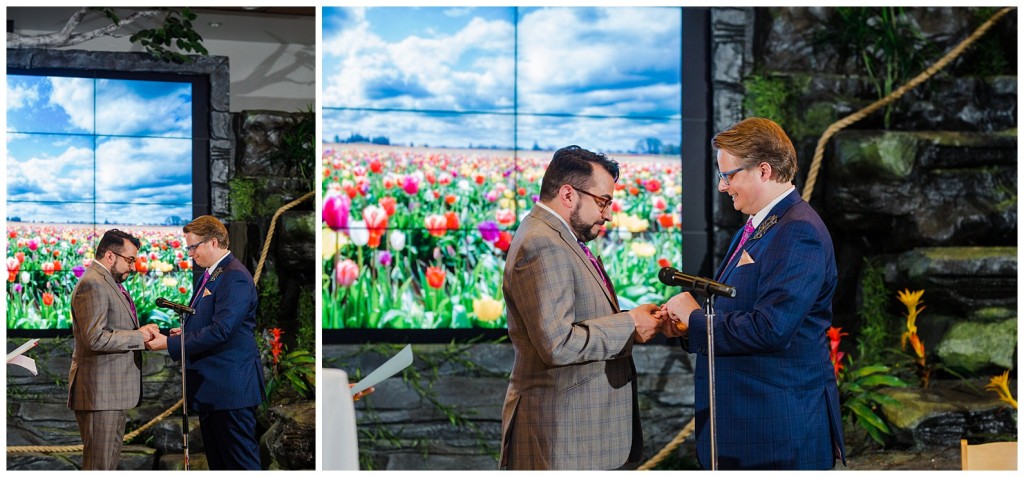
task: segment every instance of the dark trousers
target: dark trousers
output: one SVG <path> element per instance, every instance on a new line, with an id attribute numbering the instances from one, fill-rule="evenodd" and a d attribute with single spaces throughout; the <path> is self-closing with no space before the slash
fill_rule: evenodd
<path id="1" fill-rule="evenodd" d="M 246 408 L 230 410 L 206 412 L 200 412 L 199 417 L 205 453 L 211 470 L 261 470 L 259 451 L 256 436 L 256 414 L 257 406 Z"/>

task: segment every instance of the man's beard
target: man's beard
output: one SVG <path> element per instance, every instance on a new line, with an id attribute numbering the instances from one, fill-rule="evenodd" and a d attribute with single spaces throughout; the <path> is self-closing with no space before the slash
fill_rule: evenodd
<path id="1" fill-rule="evenodd" d="M 580 205 L 579 205 L 571 211 L 569 224 L 572 229 L 580 241 L 587 242 L 593 240 L 598 236 L 600 229 L 596 232 L 593 231 L 595 225 L 602 225 L 599 223 L 585 223 L 580 217 Z"/>

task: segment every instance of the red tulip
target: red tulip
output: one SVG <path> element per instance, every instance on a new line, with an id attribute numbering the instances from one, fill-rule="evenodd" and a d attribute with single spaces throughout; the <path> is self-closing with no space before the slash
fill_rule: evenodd
<path id="1" fill-rule="evenodd" d="M 631 186 L 628 190 L 629 194 L 635 196 L 639 194 L 639 189 L 635 187 Z"/>
<path id="2" fill-rule="evenodd" d="M 367 245 L 372 248 L 377 248 L 380 244 L 380 240 L 386 229 L 388 224 L 388 214 L 383 208 L 371 205 L 363 209 L 363 217 L 369 232 L 369 237 Z"/>
<path id="3" fill-rule="evenodd" d="M 53 262 L 53 268 L 55 272 L 58 272 L 62 270 L 62 265 L 60 261 L 56 260 L 54 261 Z"/>
<path id="4" fill-rule="evenodd" d="M 454 212 L 445 212 L 446 226 L 447 230 L 459 230 L 459 219 L 458 215 Z"/>
<path id="5" fill-rule="evenodd" d="M 448 222 L 445 216 L 434 214 L 433 215 L 429 215 L 424 219 L 425 225 L 431 236 L 438 237 L 444 236 L 447 230 L 447 226 Z"/>
<path id="6" fill-rule="evenodd" d="M 52 305 L 54 301 L 54 296 L 53 294 L 48 292 L 44 292 L 42 295 L 42 301 L 45 306 L 52 306 Z"/>
<path id="7" fill-rule="evenodd" d="M 495 212 L 495 218 L 499 225 L 509 226 L 515 224 L 515 215 L 514 211 L 506 209 L 500 209 Z"/>
<path id="8" fill-rule="evenodd" d="M 482 175 L 476 175 L 474 181 L 475 179 L 476 184 L 481 185 L 485 182 L 485 177 Z"/>
<path id="9" fill-rule="evenodd" d="M 671 266 L 671 262 L 667 259 L 665 258 L 659 258 L 657 262 L 660 267 L 667 267 Z"/>
<path id="10" fill-rule="evenodd" d="M 661 226 L 661 227 L 666 229 L 671 228 L 675 226 L 675 216 L 670 214 L 662 214 L 657 217 L 658 222 Z"/>
<path id="11" fill-rule="evenodd" d="M 647 190 L 652 193 L 657 193 L 661 188 L 661 184 L 659 180 L 655 179 L 650 179 L 643 185 Z"/>
<path id="12" fill-rule="evenodd" d="M 388 217 L 393 216 L 396 210 L 397 202 L 395 198 L 388 196 L 384 196 L 378 200 L 378 205 L 386 211 Z"/>
<path id="13" fill-rule="evenodd" d="M 25 259 L 25 253 L 20 251 L 15 254 L 15 259 L 16 257 L 20 265 L 23 263 Z"/>
<path id="14" fill-rule="evenodd" d="M 453 205 L 457 200 L 456 196 L 452 194 L 448 194 L 445 198 L 445 202 L 449 205 Z"/>
<path id="15" fill-rule="evenodd" d="M 499 240 L 494 245 L 503 252 L 507 252 L 511 244 L 513 236 L 511 232 L 505 231 L 501 231 L 499 236 Z"/>
<path id="16" fill-rule="evenodd" d="M 435 289 L 439 289 L 443 286 L 445 277 L 445 273 L 443 269 L 439 267 L 432 267 L 427 268 L 426 272 L 426 276 L 427 282 L 429 286 Z"/>
<path id="17" fill-rule="evenodd" d="M 382 170 L 382 166 L 381 162 L 377 159 L 375 159 L 370 162 L 370 170 L 375 173 L 379 174 Z"/>
<path id="18" fill-rule="evenodd" d="M 54 272 L 54 267 L 53 263 L 49 262 L 44 262 L 46 263 L 42 263 L 41 268 L 45 275 L 52 275 Z"/>
<path id="19" fill-rule="evenodd" d="M 7 260 L 8 282 L 14 282 L 17 275 L 19 271 L 21 263 L 16 258 L 8 257 Z"/>

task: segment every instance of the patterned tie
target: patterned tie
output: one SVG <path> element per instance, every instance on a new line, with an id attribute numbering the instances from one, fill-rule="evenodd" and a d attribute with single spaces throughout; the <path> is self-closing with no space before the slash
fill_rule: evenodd
<path id="1" fill-rule="evenodd" d="M 202 292 L 207 281 L 210 276 L 209 270 L 206 270 L 201 281 L 199 286 L 196 290 L 195 295 L 190 305 L 191 308 L 195 308 L 197 303 L 202 296 Z"/>
<path id="2" fill-rule="evenodd" d="M 136 307 L 130 295 L 122 284 L 118 283 L 118 287 L 129 303 L 132 317 L 135 322 L 138 323 L 137 312 Z"/>
<path id="3" fill-rule="evenodd" d="M 609 292 L 614 296 L 614 291 L 609 279 L 605 274 L 597 259 L 596 258 L 585 244 L 584 242 L 578 241 L 579 245 L 583 251 L 597 271 L 602 278 Z"/>
<path id="4" fill-rule="evenodd" d="M 731 263 L 736 256 L 739 252 L 745 243 L 753 233 L 754 229 L 751 217 L 746 223 L 744 228 L 739 242 L 734 252 L 727 263 Z"/>

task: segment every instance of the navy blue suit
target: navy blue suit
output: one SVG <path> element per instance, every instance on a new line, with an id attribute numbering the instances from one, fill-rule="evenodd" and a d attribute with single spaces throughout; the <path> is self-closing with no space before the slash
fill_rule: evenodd
<path id="1" fill-rule="evenodd" d="M 187 401 L 191 409 L 198 412 L 208 461 L 211 469 L 261 469 L 255 431 L 255 411 L 264 399 L 264 377 L 254 334 L 258 296 L 252 276 L 242 263 L 229 254 L 212 270 L 204 287 L 195 291 L 193 301 L 196 314 L 186 319 L 183 331 L 185 344 Z M 171 357 L 177 361 L 181 355 L 181 339 L 177 336 L 168 338 L 167 348 Z"/>
<path id="2" fill-rule="evenodd" d="M 777 204 L 743 247 L 754 262 L 737 266 L 743 252 L 721 266 L 715 277 L 738 290 L 736 298 L 716 298 L 715 338 L 717 445 L 719 469 L 833 469 L 836 456 L 845 460 L 839 398 L 826 333 L 832 322 L 831 302 L 838 282 L 832 240 L 818 215 L 794 190 Z M 689 331 L 683 345 L 697 354 L 695 402 L 698 458 L 702 466 L 710 468 L 710 435 L 708 421 L 707 330 L 705 313 L 699 308 L 689 316 Z M 726 257 L 730 257 L 740 238 L 738 232 Z"/>

